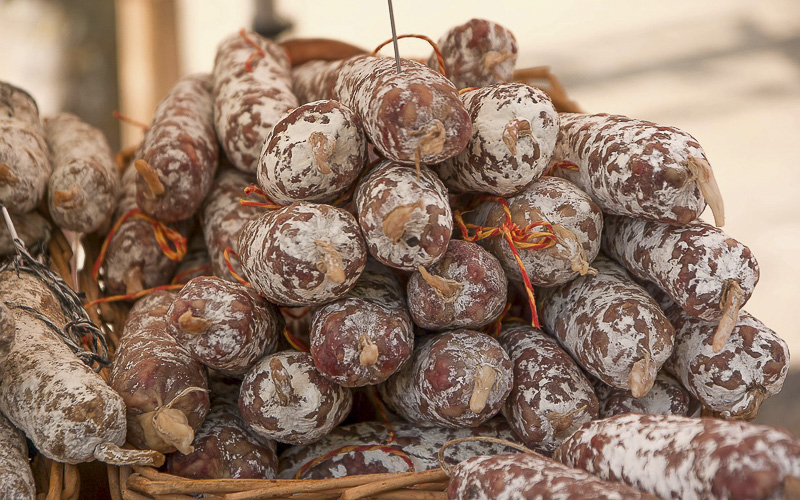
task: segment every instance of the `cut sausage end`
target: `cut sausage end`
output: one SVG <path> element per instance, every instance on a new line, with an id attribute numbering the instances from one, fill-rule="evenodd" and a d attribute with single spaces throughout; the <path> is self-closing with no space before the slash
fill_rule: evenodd
<path id="1" fill-rule="evenodd" d="M 745 301 L 745 296 L 744 292 L 739 284 L 736 280 L 727 280 L 724 287 L 720 304 L 723 315 L 716 329 L 712 342 L 712 351 L 717 354 L 723 349 L 738 321 L 739 312 Z"/>
<path id="2" fill-rule="evenodd" d="M 379 353 L 377 345 L 375 345 L 370 337 L 363 333 L 358 340 L 360 352 L 359 361 L 362 366 L 372 366 L 377 362 Z"/>
<path id="3" fill-rule="evenodd" d="M 126 288 L 126 295 L 134 294 L 144 290 L 143 279 L 143 271 L 141 267 L 137 266 L 128 270 L 125 274 L 124 281 Z"/>
<path id="4" fill-rule="evenodd" d="M 764 400 L 769 396 L 762 386 L 757 386 L 747 391 L 747 395 L 750 399 L 750 402 L 744 410 L 733 418 L 741 419 L 749 421 L 755 419 L 758 415 L 760 411 L 760 407 Z"/>
<path id="5" fill-rule="evenodd" d="M 546 416 L 553 428 L 554 436 L 558 436 L 569 430 L 573 426 L 575 415 L 584 411 L 589 406 L 585 404 L 580 407 L 574 409 L 566 413 L 551 412 Z"/>
<path id="6" fill-rule="evenodd" d="M 321 174 L 328 174 L 332 173 L 329 161 L 330 157 L 333 155 L 335 147 L 335 140 L 329 141 L 328 139 L 323 133 L 314 131 L 310 136 L 308 140 L 312 149 L 312 156 L 314 163 Z"/>
<path id="7" fill-rule="evenodd" d="M 526 120 L 521 120 L 515 118 L 507 123 L 502 134 L 502 139 L 512 156 L 516 156 L 517 152 L 517 144 L 519 137 L 526 135 L 530 137 L 532 141 L 535 141 L 531 127 L 530 122 Z"/>
<path id="8" fill-rule="evenodd" d="M 632 394 L 634 398 L 639 398 L 643 397 L 650 391 L 654 384 L 656 372 L 650 358 L 649 354 L 645 354 L 645 358 L 635 362 L 629 374 L 629 383 Z"/>
<path id="9" fill-rule="evenodd" d="M 194 430 L 188 423 L 188 419 L 184 412 L 175 408 L 162 407 L 155 411 L 152 420 L 153 428 L 161 439 L 166 443 L 174 447 L 183 454 L 188 454 L 193 452 L 194 448 L 191 444 L 194 437 Z"/>
<path id="10" fill-rule="evenodd" d="M 160 196 L 164 194 L 165 188 L 159 177 L 158 172 L 150 165 L 145 161 L 141 159 L 134 160 L 134 166 L 139 174 L 141 175 L 148 186 L 150 190 L 150 194 L 154 197 Z"/>
<path id="11" fill-rule="evenodd" d="M 68 209 L 79 208 L 85 205 L 86 201 L 83 191 L 80 186 L 76 184 L 72 184 L 67 190 L 53 190 L 53 204 L 58 207 Z"/>
<path id="12" fill-rule="evenodd" d="M 452 302 L 456 300 L 460 293 L 463 287 L 462 283 L 455 280 L 434 275 L 428 272 L 422 265 L 418 266 L 418 271 L 426 282 L 431 286 L 438 297 L 445 302 Z"/>
<path id="13" fill-rule="evenodd" d="M 99 461 L 110 464 L 119 466 L 126 465 L 133 465 L 155 467 L 159 467 L 163 465 L 165 461 L 165 457 L 162 453 L 152 450 L 138 450 L 124 449 L 110 442 L 98 444 L 94 451 L 94 458 Z"/>
<path id="14" fill-rule="evenodd" d="M 343 263 L 341 255 L 330 242 L 321 240 L 315 240 L 314 242 L 322 256 L 322 260 L 319 261 L 317 267 L 320 271 L 325 273 L 327 278 L 332 282 L 336 284 L 342 284 L 347 279 L 343 267 Z"/>
<path id="15" fill-rule="evenodd" d="M 191 310 L 186 310 L 178 319 L 178 326 L 183 331 L 196 334 L 200 334 L 208 330 L 211 325 L 211 321 L 201 317 L 195 316 Z"/>
<path id="16" fill-rule="evenodd" d="M 382 231 L 394 244 L 398 243 L 404 234 L 406 226 L 410 220 L 412 213 L 416 210 L 425 211 L 425 204 L 423 200 L 418 200 L 417 202 L 409 204 L 401 205 L 395 208 L 387 214 L 382 223 Z"/>
<path id="17" fill-rule="evenodd" d="M 0 163 L 0 184 L 5 184 L 9 185 L 18 183 L 19 179 L 7 163 Z"/>
<path id="18" fill-rule="evenodd" d="M 291 377 L 287 370 L 279 358 L 275 357 L 269 361 L 269 368 L 272 376 L 272 380 L 275 387 L 275 391 L 281 406 L 288 406 L 293 398 L 294 392 L 291 382 Z"/>
<path id="19" fill-rule="evenodd" d="M 712 169 L 708 161 L 704 159 L 690 156 L 688 159 L 688 167 L 690 171 L 695 178 L 703 196 L 711 209 L 713 214 L 716 226 L 722 227 L 725 222 L 724 206 L 723 199 Z"/>
<path id="20" fill-rule="evenodd" d="M 493 367 L 486 365 L 482 365 L 477 368 L 474 377 L 474 388 L 469 403 L 471 411 L 477 414 L 484 410 L 487 404 L 488 398 L 497 378 L 497 373 Z"/>

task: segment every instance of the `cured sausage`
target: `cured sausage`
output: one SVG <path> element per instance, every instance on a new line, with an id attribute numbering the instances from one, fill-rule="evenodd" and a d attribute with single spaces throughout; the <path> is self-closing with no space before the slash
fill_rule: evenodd
<path id="1" fill-rule="evenodd" d="M 0 412 L 0 449 L 2 453 L 0 457 L 0 488 L 5 498 L 17 500 L 36 499 L 36 490 L 33 476 L 28 457 L 28 448 L 24 435 Z M 0 321 L 4 320 L 0 315 Z M 5 307 L 0 304 L 0 308 Z"/>
<path id="2" fill-rule="evenodd" d="M 553 456 L 566 465 L 579 468 L 608 480 L 622 481 L 636 488 L 663 498 L 790 498 L 797 493 L 797 480 L 800 476 L 800 440 L 781 430 L 742 422 L 703 418 L 695 419 L 671 415 L 624 414 L 590 423 L 564 441 Z"/>
<path id="3" fill-rule="evenodd" d="M 18 215 L 10 214 L 11 219 L 18 236 L 22 241 L 27 249 L 32 252 L 35 251 L 37 246 L 45 247 L 49 240 L 52 232 L 52 226 L 45 218 L 35 212 L 22 215 Z M 0 225 L 0 256 L 14 255 L 15 249 L 10 234 L 4 221 Z"/>
<path id="4" fill-rule="evenodd" d="M 52 172 L 48 182 L 48 202 L 49 212 L 55 223 L 61 228 L 83 233 L 91 233 L 102 227 L 108 220 L 116 207 L 120 182 L 120 175 L 110 148 L 104 134 L 98 129 L 87 124 L 74 115 L 67 113 L 61 113 L 44 120 L 44 128 L 48 144 L 51 152 Z"/>
<path id="5" fill-rule="evenodd" d="M 191 217 L 200 207 L 211 187 L 217 167 L 218 157 L 218 145 L 214 130 L 212 115 L 212 80 L 209 74 L 192 74 L 181 78 L 158 105 L 153 120 L 143 139 L 143 157 L 133 163 L 140 175 L 136 179 L 136 203 L 145 213 L 163 222 L 174 222 Z"/>
<path id="6" fill-rule="evenodd" d="M 219 141 L 227 157 L 235 167 L 246 172 L 255 173 L 259 156 L 266 140 L 275 124 L 290 109 L 298 106 L 298 101 L 291 89 L 290 64 L 285 51 L 278 44 L 251 31 L 242 31 L 226 38 L 218 45 L 213 70 L 214 124 Z"/>
<path id="7" fill-rule="evenodd" d="M 547 331 L 553 334 L 587 372 L 611 386 L 631 391 L 634 397 L 642 397 L 650 391 L 658 371 L 672 352 L 675 339 L 674 329 L 657 304 L 644 289 L 635 283 L 623 268 L 604 256 L 600 256 L 592 263 L 599 273 L 595 276 L 585 276 L 561 286 L 537 290 L 543 322 Z"/>
<path id="8" fill-rule="evenodd" d="M 33 98 L 25 91 L 0 80 L 0 201 L 10 212 L 22 214 L 32 211 L 44 197 L 48 179 L 52 170 L 44 131 L 40 121 L 38 108 Z"/>
<path id="9" fill-rule="evenodd" d="M 560 133 L 553 158 L 555 162 L 569 162 L 578 166 L 577 170 L 554 168 L 554 174 L 572 181 L 589 194 L 606 213 L 628 216 L 681 225 L 697 220 L 708 202 L 711 206 L 717 226 L 724 225 L 724 207 L 713 173 L 701 145 L 690 135 L 678 129 L 618 115 L 561 113 L 560 118 Z"/>
<path id="10" fill-rule="evenodd" d="M 605 418 L 624 413 L 658 414 L 671 415 L 681 415 L 686 416 L 690 414 L 690 395 L 677 380 L 663 370 L 658 373 L 651 390 L 644 397 L 636 398 L 629 391 L 611 387 L 599 381 L 595 382 L 595 390 L 600 406 L 599 417 Z M 680 343 L 680 339 L 676 339 L 676 346 Z"/>

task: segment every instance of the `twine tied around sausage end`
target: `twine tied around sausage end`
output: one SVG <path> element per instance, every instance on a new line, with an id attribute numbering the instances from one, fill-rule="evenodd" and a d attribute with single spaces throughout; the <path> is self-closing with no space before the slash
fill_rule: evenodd
<path id="1" fill-rule="evenodd" d="M 250 54 L 248 58 L 245 62 L 245 67 L 248 73 L 252 73 L 253 71 L 252 63 L 256 58 L 265 56 L 266 54 L 265 50 L 260 46 L 249 36 L 243 27 L 239 32 L 240 37 L 242 37 L 246 43 L 254 48 L 254 52 Z"/>
<path id="2" fill-rule="evenodd" d="M 270 198 L 256 185 L 250 185 L 244 189 L 244 194 L 247 196 L 254 194 L 265 200 L 265 202 L 260 202 L 252 200 L 240 199 L 240 206 L 249 206 L 265 208 L 272 210 L 284 208 L 283 206 L 276 203 Z"/>
<path id="3" fill-rule="evenodd" d="M 517 450 L 524 453 L 536 453 L 535 451 L 524 446 L 508 440 L 486 436 L 472 436 L 470 437 L 459 438 L 448 441 L 442 445 L 438 453 L 438 461 L 441 468 L 448 476 L 452 476 L 452 467 L 448 465 L 445 459 L 445 450 L 451 446 L 465 442 L 478 441 L 490 442 L 503 445 Z"/>
<path id="4" fill-rule="evenodd" d="M 551 223 L 542 220 L 533 222 L 522 228 L 512 221 L 510 209 L 507 202 L 504 198 L 493 196 L 486 196 L 485 200 L 499 203 L 503 209 L 505 216 L 505 221 L 497 227 L 484 227 L 464 222 L 462 212 L 457 210 L 454 214 L 454 219 L 462 234 L 462 238 L 466 241 L 473 242 L 497 236 L 502 236 L 508 244 L 517 264 L 522 277 L 532 316 L 532 323 L 534 327 L 540 328 L 533 289 L 530 279 L 519 254 L 518 249 L 545 249 L 555 245 L 557 238 Z M 538 227 L 544 228 L 540 231 L 532 231 Z M 474 234 L 470 234 L 470 230 L 474 230 Z"/>

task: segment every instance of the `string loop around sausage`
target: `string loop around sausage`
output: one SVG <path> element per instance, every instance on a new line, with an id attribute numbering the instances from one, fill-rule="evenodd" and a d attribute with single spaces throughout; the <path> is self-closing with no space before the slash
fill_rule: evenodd
<path id="1" fill-rule="evenodd" d="M 432 39 L 424 35 L 416 34 L 404 34 L 396 37 L 397 39 L 412 38 L 422 39 L 430 44 L 433 49 L 436 56 L 440 72 L 444 76 L 446 76 L 446 68 L 443 56 L 439 47 Z M 381 49 L 393 41 L 393 39 L 389 39 L 380 44 L 371 52 L 370 56 L 376 56 Z"/>

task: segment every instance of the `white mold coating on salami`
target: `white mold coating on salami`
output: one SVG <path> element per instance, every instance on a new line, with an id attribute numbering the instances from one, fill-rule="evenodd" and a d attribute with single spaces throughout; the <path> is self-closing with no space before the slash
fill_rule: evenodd
<path id="1" fill-rule="evenodd" d="M 383 264 L 399 269 L 416 270 L 419 265 L 428 266 L 439 260 L 446 251 L 453 227 L 452 213 L 447 197 L 447 190 L 433 172 L 425 166 L 421 168 L 419 182 L 413 167 L 387 161 L 377 166 L 360 181 L 354 196 L 360 225 L 370 253 Z"/>
<path id="2" fill-rule="evenodd" d="M 225 261 L 224 252 L 227 247 L 238 253 L 238 237 L 241 229 L 245 223 L 264 212 L 263 208 L 252 206 L 241 205 L 240 200 L 247 199 L 258 201 L 254 195 L 245 196 L 244 189 L 255 184 L 255 177 L 247 173 L 228 168 L 220 170 L 200 211 L 200 220 L 203 230 L 203 234 L 208 248 L 214 275 L 231 281 L 235 281 Z M 230 262 L 235 271 L 241 276 L 243 272 L 236 258 L 231 257 Z"/>
<path id="3" fill-rule="evenodd" d="M 45 134 L 39 119 L 38 108 L 33 98 L 26 92 L 0 80 L 0 201 L 10 212 L 20 214 L 32 211 L 44 197 L 48 179 L 51 174 L 50 154 L 45 138 Z"/>
<path id="4" fill-rule="evenodd" d="M 629 391 L 611 387 L 599 381 L 595 382 L 595 393 L 600 404 L 599 418 L 605 418 L 624 413 L 658 414 L 665 415 L 679 415 L 688 416 L 690 409 L 690 394 L 675 378 L 666 373 L 666 366 L 672 358 L 665 363 L 665 368 L 658 373 L 652 388 L 644 397 L 634 398 Z M 681 339 L 677 339 L 675 344 L 677 349 Z"/>
<path id="5" fill-rule="evenodd" d="M 599 271 L 597 276 L 586 275 L 558 287 L 537 289 L 542 323 L 548 332 L 555 336 L 564 347 L 587 372 L 611 386 L 623 389 L 631 389 L 630 374 L 635 365 L 641 362 L 645 368 L 643 375 L 651 381 L 672 352 L 675 334 L 674 329 L 657 304 L 646 291 L 632 280 L 624 269 L 609 259 L 601 255 L 591 264 Z"/>
<path id="6" fill-rule="evenodd" d="M 378 388 L 382 398 L 392 411 L 413 423 L 424 425 L 438 425 L 448 427 L 472 427 L 484 422 L 499 412 L 501 406 L 510 392 L 512 385 L 512 365 L 508 355 L 495 339 L 479 332 L 467 330 L 456 330 L 420 339 L 409 362 Z M 485 402 L 474 412 L 472 406 L 480 385 L 478 374 L 491 377 L 486 385 Z"/>
<path id="7" fill-rule="evenodd" d="M 48 181 L 48 205 L 50 214 L 56 224 L 61 228 L 83 233 L 91 233 L 101 227 L 111 216 L 116 207 L 120 182 L 120 175 L 111 150 L 105 137 L 100 130 L 87 124 L 74 115 L 67 113 L 61 113 L 43 121 L 48 144 L 50 149 L 53 172 Z M 67 199 L 59 199 L 66 194 Z"/>
<path id="8" fill-rule="evenodd" d="M 321 439 L 309 445 L 291 447 L 281 454 L 278 478 L 293 480 L 301 468 L 306 467 L 298 479 L 322 479 L 363 474 L 405 472 L 409 471 L 409 465 L 401 456 L 388 450 L 401 450 L 411 461 L 416 472 L 439 468 L 437 456 L 439 450 L 446 441 L 465 437 L 482 436 L 517 441 L 503 418 L 494 418 L 476 427 L 460 429 L 436 427 L 423 427 L 400 420 L 391 421 L 390 426 L 397 440 L 386 444 L 390 432 L 386 424 L 379 422 L 364 422 L 338 427 Z M 472 456 L 499 453 L 507 449 L 504 445 L 485 441 L 469 441 L 447 448 L 444 457 L 447 464 L 454 465 Z M 306 466 L 311 461 L 347 446 L 365 446 L 381 445 L 383 449 L 359 450 L 341 452 L 311 466 Z"/>
<path id="9" fill-rule="evenodd" d="M 213 115 L 212 79 L 210 74 L 190 74 L 179 79 L 155 110 L 154 118 L 143 140 L 143 158 L 155 171 L 164 189 L 163 194 L 155 195 L 143 176 L 137 176 L 137 204 L 144 212 L 160 221 L 173 222 L 189 218 L 197 211 L 211 188 L 218 162 L 218 145 L 214 130 Z"/>
<path id="10" fill-rule="evenodd" d="M 728 280 L 736 281 L 744 293 L 744 303 L 748 300 L 759 278 L 759 266 L 751 250 L 716 227 L 697 222 L 681 227 L 672 226 L 667 224 L 618 216 L 607 216 L 603 240 L 603 251 L 625 267 L 637 278 L 655 283 L 690 315 L 708 321 L 719 321 L 723 315 L 720 305 L 723 291 Z"/>
<path id="11" fill-rule="evenodd" d="M 240 170 L 255 173 L 260 152 L 275 123 L 290 109 L 297 106 L 298 102 L 291 89 L 290 61 L 280 45 L 251 31 L 246 31 L 245 36 L 258 45 L 258 50 L 238 33 L 225 38 L 218 46 L 213 70 L 214 122 L 218 138 L 229 160 Z M 247 69 L 248 60 L 253 72 Z"/>
<path id="12" fill-rule="evenodd" d="M 573 359 L 557 343 L 553 338 L 536 328 L 519 324 L 511 324 L 504 327 L 497 339 L 509 355 L 513 364 L 514 376 L 514 385 L 503 406 L 502 410 L 511 427 L 527 446 L 549 453 L 566 437 L 590 420 L 598 417 L 598 402 L 590 382 Z"/>
<path id="13" fill-rule="evenodd" d="M 578 498 L 613 500 L 640 499 L 656 499 L 651 495 L 640 492 L 626 485 L 601 479 L 582 470 L 568 467 L 558 462 L 534 453 L 486 455 L 470 458 L 458 464 L 453 470 L 447 490 L 447 499 L 458 500 L 570 500 Z"/>
<path id="14" fill-rule="evenodd" d="M 302 105 L 314 101 L 335 99 L 334 89 L 333 88 L 337 78 L 339 70 L 344 60 L 327 61 L 323 60 L 312 60 L 296 67 L 292 68 L 292 85 L 293 91 Z"/>
<path id="15" fill-rule="evenodd" d="M 518 45 L 515 37 L 511 31 L 500 25 L 491 21 L 474 18 L 464 24 L 453 27 L 439 39 L 438 45 L 442 55 L 448 77 L 459 90 L 468 87 L 482 87 L 512 80 L 518 52 Z M 429 67 L 438 71 L 439 65 L 435 52 L 427 62 Z"/>
<path id="16" fill-rule="evenodd" d="M 696 419 L 670 415 L 625 414 L 589 423 L 565 441 L 556 451 L 554 457 L 569 466 L 583 469 L 604 479 L 621 481 L 662 498 L 700 499 L 711 498 L 739 498 L 782 499 L 786 476 L 800 477 L 800 440 L 781 430 L 743 422 L 704 418 Z"/>
<path id="17" fill-rule="evenodd" d="M 0 296 L 13 316 L 16 327 L 13 340 L 9 343 L 1 342 L 0 359 L 4 359 L 0 377 L 0 409 L 17 428 L 21 429 L 41 453 L 52 460 L 73 464 L 94 460 L 94 449 L 102 443 L 124 444 L 125 438 L 125 406 L 122 398 L 68 348 L 61 337 L 37 315 L 42 315 L 62 331 L 67 323 L 57 298 L 45 284 L 26 272 L 21 272 L 18 278 L 13 268 L 0 273 Z M 18 307 L 28 307 L 39 313 L 31 313 Z"/>
<path id="18" fill-rule="evenodd" d="M 198 277 L 185 285 L 167 311 L 166 322 L 169 333 L 201 363 L 226 375 L 241 376 L 254 364 L 265 355 L 274 352 L 283 328 L 283 321 L 276 307 L 257 294 L 252 288 L 215 277 Z"/>
<path id="19" fill-rule="evenodd" d="M 452 83 L 443 76 L 420 63 L 406 59 L 401 59 L 402 72 L 398 73 L 395 58 L 362 55 L 350 58 L 341 63 L 333 90 L 336 99 L 353 110 L 360 119 L 367 135 L 376 148 L 388 159 L 412 165 L 417 155 L 422 163 L 428 164 L 440 162 L 457 154 L 464 148 L 471 134 L 471 121 Z"/>
<path id="20" fill-rule="evenodd" d="M 681 225 L 696 220 L 704 210 L 706 202 L 688 166 L 689 156 L 707 161 L 701 145 L 693 137 L 679 129 L 617 115 L 598 114 L 592 115 L 560 113 L 561 129 L 553 160 L 575 163 L 580 169 L 576 171 L 556 167 L 554 174 L 574 182 L 591 196 L 605 212 Z"/>
<path id="21" fill-rule="evenodd" d="M 757 415 L 762 401 L 766 398 L 778 393 L 782 388 L 788 371 L 789 353 L 786 342 L 756 318 L 744 311 L 740 312 L 738 321 L 730 337 L 720 352 L 714 354 L 712 346 L 716 324 L 702 321 L 688 315 L 678 307 L 674 305 L 666 309 L 666 313 L 676 330 L 676 341 L 673 355 L 665 365 L 665 369 L 677 377 L 690 392 L 707 408 L 726 418 L 753 418 Z"/>
<path id="22" fill-rule="evenodd" d="M 558 114 L 549 98 L 543 91 L 522 83 L 504 83 L 465 92 L 460 96 L 472 120 L 473 125 L 471 138 L 464 150 L 454 157 L 439 164 L 435 168 L 443 183 L 454 192 L 485 193 L 501 196 L 511 196 L 521 192 L 542 175 L 550 163 L 555 146 L 559 128 Z"/>
<path id="23" fill-rule="evenodd" d="M 408 297 L 408 307 L 415 324 L 423 328 L 437 330 L 460 328 L 478 329 L 497 319 L 501 314 L 506 304 L 508 284 L 504 271 L 498 259 L 475 243 L 451 239 L 448 244 L 447 253 L 436 263 L 426 269 L 432 275 L 449 281 L 450 288 L 443 292 L 424 279 L 417 269 L 407 283 Z"/>
<path id="24" fill-rule="evenodd" d="M 562 179 L 546 176 L 536 181 L 523 193 L 507 199 L 513 223 L 522 228 L 533 222 L 543 221 L 564 227 L 575 236 L 570 238 L 559 236 L 553 246 L 543 249 L 532 249 L 518 248 L 519 254 L 531 282 L 535 286 L 553 286 L 568 282 L 580 274 L 572 261 L 581 254 L 587 263 L 592 261 L 599 253 L 603 223 L 603 216 L 598 206 L 584 193 L 571 183 Z M 507 241 L 500 235 L 478 242 L 499 258 L 509 280 L 522 284 L 523 280 L 517 263 Z M 466 214 L 465 220 L 479 226 L 498 227 L 506 221 L 506 216 L 500 204 L 495 202 L 482 203 L 472 214 Z M 531 231 L 542 231 L 543 227 L 535 227 Z"/>
<path id="25" fill-rule="evenodd" d="M 0 456 L 0 492 L 4 492 L 2 497 L 11 500 L 32 500 L 36 498 L 36 490 L 32 471 L 29 463 L 27 446 L 24 434 L 17 429 L 13 425 L 1 412 L 0 414 Z"/>
<path id="26" fill-rule="evenodd" d="M 267 356 L 251 368 L 243 380 L 239 398 L 239 406 L 242 417 L 252 430 L 263 437 L 291 444 L 305 444 L 315 441 L 328 433 L 345 418 L 351 409 L 353 400 L 350 391 L 322 377 L 314 367 L 312 357 L 307 353 L 286 351 Z"/>
<path id="27" fill-rule="evenodd" d="M 275 203 L 286 205 L 296 201 L 307 201 L 323 203 L 332 202 L 342 195 L 355 180 L 366 162 L 366 138 L 359 124 L 359 120 L 349 108 L 335 101 L 316 101 L 300 106 L 293 110 L 276 124 L 266 141 L 259 160 L 257 173 L 259 186 Z"/>
<path id="28" fill-rule="evenodd" d="M 285 208 L 268 212 L 250 221 L 241 229 L 238 244 L 243 270 L 254 288 L 272 302 L 281 305 L 295 306 L 321 304 L 341 296 L 352 287 L 362 272 L 366 262 L 366 248 L 355 218 L 344 210 L 327 205 L 304 202 L 297 202 Z M 332 277 L 336 266 L 341 270 L 341 281 Z M 338 255 L 339 263 L 331 263 Z"/>

